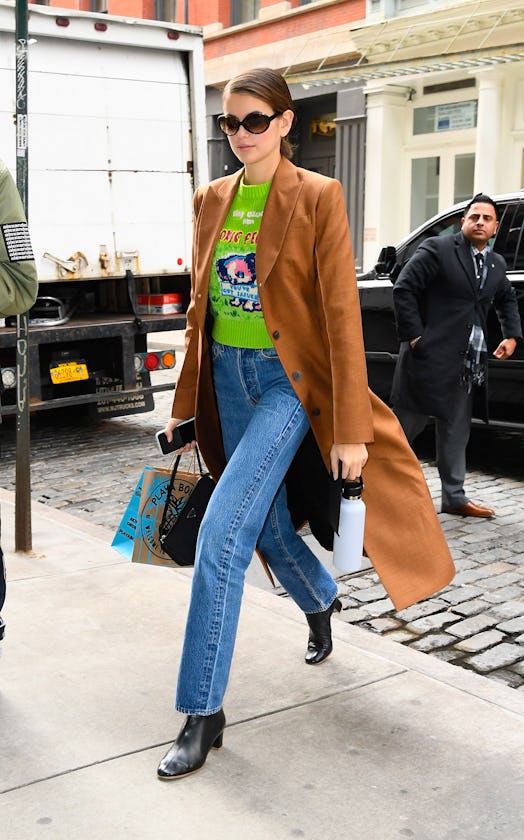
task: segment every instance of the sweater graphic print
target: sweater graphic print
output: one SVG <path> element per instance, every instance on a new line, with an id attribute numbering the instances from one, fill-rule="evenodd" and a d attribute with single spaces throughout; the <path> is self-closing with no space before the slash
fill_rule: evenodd
<path id="1" fill-rule="evenodd" d="M 216 269 L 220 282 L 220 294 L 229 300 L 229 306 L 240 307 L 246 311 L 261 311 L 256 281 L 255 252 L 250 252 L 245 254 L 234 253 L 228 256 L 216 260 Z"/>

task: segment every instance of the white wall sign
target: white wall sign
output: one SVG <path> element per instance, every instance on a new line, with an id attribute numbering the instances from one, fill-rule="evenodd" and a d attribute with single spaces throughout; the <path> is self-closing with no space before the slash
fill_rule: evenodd
<path id="1" fill-rule="evenodd" d="M 441 105 L 435 107 L 435 119 L 434 130 L 438 131 L 457 130 L 475 127 L 476 121 L 476 100 L 470 100 L 468 101 Z"/>

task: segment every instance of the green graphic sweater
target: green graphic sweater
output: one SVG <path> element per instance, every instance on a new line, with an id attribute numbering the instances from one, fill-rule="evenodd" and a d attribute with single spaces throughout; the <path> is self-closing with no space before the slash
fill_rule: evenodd
<path id="1" fill-rule="evenodd" d="M 268 348 L 273 346 L 265 324 L 259 299 L 256 278 L 256 245 L 263 213 L 271 182 L 258 185 L 245 185 L 242 179 L 218 239 L 213 258 L 209 289 L 209 297 L 213 323 L 212 336 L 214 340 L 230 346 L 250 348 Z"/>

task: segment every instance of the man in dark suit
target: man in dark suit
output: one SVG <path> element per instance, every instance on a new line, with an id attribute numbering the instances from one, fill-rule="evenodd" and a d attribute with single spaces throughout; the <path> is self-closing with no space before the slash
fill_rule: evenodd
<path id="1" fill-rule="evenodd" d="M 506 275 L 506 263 L 500 255 L 490 250 L 488 242 L 498 228 L 498 210 L 492 198 L 478 193 L 466 208 L 460 234 L 429 238 L 423 243 L 402 270 L 394 287 L 393 296 L 397 327 L 401 345 L 392 387 L 392 403 L 410 444 L 424 428 L 429 417 L 435 418 L 437 462 L 442 485 L 442 511 L 463 516 L 492 517 L 496 511 L 473 502 L 465 495 L 466 448 L 469 438 L 474 395 L 481 398 L 481 417 L 487 421 L 487 316 L 491 304 L 495 307 L 504 338 L 492 355 L 499 359 L 505 359 L 512 355 L 522 331 L 515 292 Z"/>

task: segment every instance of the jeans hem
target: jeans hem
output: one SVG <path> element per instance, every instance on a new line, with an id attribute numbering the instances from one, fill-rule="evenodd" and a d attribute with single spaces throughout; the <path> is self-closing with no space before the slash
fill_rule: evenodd
<path id="1" fill-rule="evenodd" d="M 329 608 L 334 602 L 338 597 L 338 589 L 334 597 L 330 600 L 329 601 L 326 606 L 319 609 L 309 611 L 304 611 L 305 616 L 306 615 L 313 615 L 318 614 L 324 612 L 329 609 Z"/>
<path id="2" fill-rule="evenodd" d="M 222 706 L 219 706 L 215 709 L 210 710 L 204 709 L 200 709 L 196 710 L 176 704 L 175 708 L 177 712 L 188 715 L 211 716 L 222 710 Z"/>

